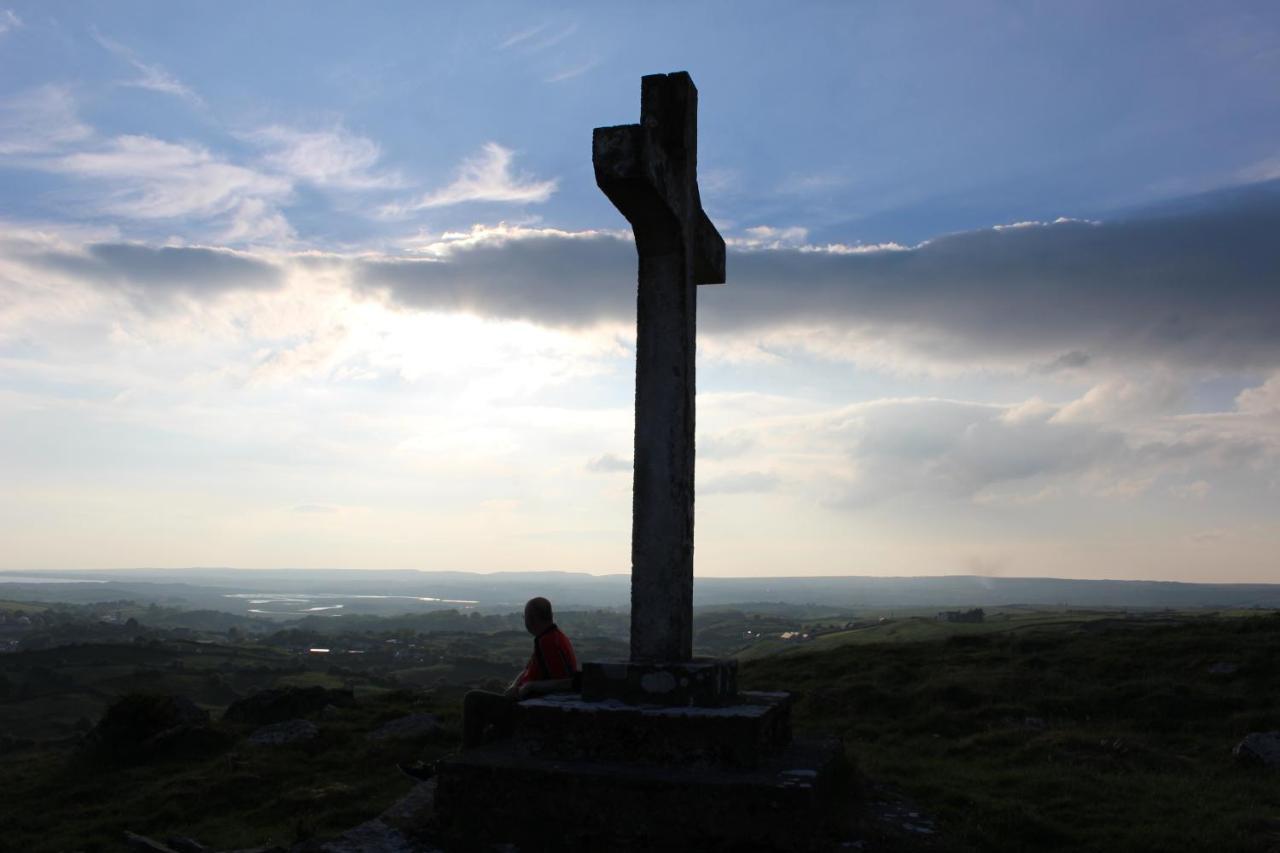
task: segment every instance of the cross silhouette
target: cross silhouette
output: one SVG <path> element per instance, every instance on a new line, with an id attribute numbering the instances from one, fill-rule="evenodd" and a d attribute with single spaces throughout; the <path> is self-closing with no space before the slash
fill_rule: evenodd
<path id="1" fill-rule="evenodd" d="M 642 77 L 641 124 L 596 128 L 593 135 L 593 163 L 598 186 L 631 224 L 639 256 L 631 591 L 631 661 L 688 661 L 692 654 L 692 618 L 694 517 L 696 285 L 725 282 L 725 243 L 703 210 L 697 183 L 697 91 L 687 72 Z"/>

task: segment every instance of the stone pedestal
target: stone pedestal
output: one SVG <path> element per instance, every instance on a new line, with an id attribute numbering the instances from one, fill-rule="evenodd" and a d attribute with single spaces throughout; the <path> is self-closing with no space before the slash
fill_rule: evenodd
<path id="1" fill-rule="evenodd" d="M 789 693 L 727 691 L 737 669 L 731 663 L 703 661 L 683 664 L 584 664 L 584 694 L 553 695 L 517 704 L 513 737 L 447 758 L 437 765 L 436 827 L 447 849 L 512 841 L 522 850 L 738 849 L 744 845 L 783 850 L 809 850 L 822 835 L 844 756 L 836 740 L 792 741 Z M 674 680 L 676 689 L 644 691 L 642 684 L 660 674 Z M 663 697 L 680 704 L 622 701 L 638 687 L 644 695 Z M 590 701 L 586 686 L 610 691 L 611 697 Z M 681 674 L 694 676 L 681 686 Z"/>
<path id="2" fill-rule="evenodd" d="M 514 743 L 519 752 L 533 756 L 604 761 L 622 761 L 653 766 L 758 767 L 783 750 L 790 741 L 790 695 L 783 693 L 743 693 L 739 695 L 739 703 L 713 708 L 691 707 L 661 707 L 626 704 L 615 699 L 593 702 L 569 694 L 522 702 L 517 707 L 517 738 Z"/>
<path id="3" fill-rule="evenodd" d="M 737 661 L 732 659 L 696 658 L 680 662 L 587 662 L 582 667 L 582 698 L 589 701 L 616 700 L 627 703 L 678 706 L 716 707 L 734 703 L 737 690 Z"/>
<path id="4" fill-rule="evenodd" d="M 523 755 L 509 743 L 498 743 L 472 750 L 439 765 L 436 809 L 449 851 L 495 842 L 514 842 L 521 851 L 724 850 L 816 850 L 838 768 L 840 749 L 837 741 L 804 741 L 793 743 L 752 770 L 710 766 L 658 766 L 618 761 L 559 760 Z"/>

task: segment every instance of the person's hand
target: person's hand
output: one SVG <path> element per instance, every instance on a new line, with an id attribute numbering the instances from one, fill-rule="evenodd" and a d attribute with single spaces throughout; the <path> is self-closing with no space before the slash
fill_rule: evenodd
<path id="1" fill-rule="evenodd" d="M 533 697 L 538 695 L 538 692 L 533 682 L 527 682 L 518 688 L 517 698 L 521 700 Z"/>

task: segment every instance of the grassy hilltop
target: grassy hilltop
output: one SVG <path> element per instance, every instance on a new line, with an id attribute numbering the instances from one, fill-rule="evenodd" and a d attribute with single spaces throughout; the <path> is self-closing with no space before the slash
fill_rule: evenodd
<path id="1" fill-rule="evenodd" d="M 1247 732 L 1280 729 L 1280 615 L 1233 618 L 1214 616 L 1173 619 L 1159 623 L 1096 618 L 1074 623 L 1046 619 L 1042 630 L 999 630 L 999 622 L 974 625 L 907 624 L 909 635 L 951 629 L 946 639 L 868 642 L 831 634 L 830 643 L 754 661 L 743 669 L 743 682 L 752 688 L 784 687 L 800 694 L 795 716 L 799 728 L 838 733 L 864 776 L 899 788 L 936 819 L 935 835 L 895 842 L 909 849 L 996 851 L 1063 850 L 1150 851 L 1196 850 L 1266 851 L 1280 849 L 1280 774 L 1237 766 L 1230 750 Z M 892 636 L 886 625 L 872 632 Z"/>
<path id="2" fill-rule="evenodd" d="M 700 630 L 709 648 L 741 647 L 743 686 L 794 691 L 797 730 L 840 734 L 858 771 L 858 786 L 848 804 L 853 832 L 872 850 L 1275 850 L 1280 843 L 1280 775 L 1236 765 L 1230 749 L 1247 732 L 1280 729 L 1280 615 L 1165 613 L 1127 619 L 1117 612 L 993 611 L 981 624 L 956 624 L 910 615 L 857 622 L 725 612 L 708 615 Z M 317 638 L 305 632 L 216 643 L 153 639 L 145 642 L 98 641 L 1 655 L 0 837 L 9 849 L 121 851 L 124 828 L 153 836 L 188 835 L 224 849 L 331 836 L 378 813 L 411 787 L 393 766 L 404 758 L 440 756 L 458 746 L 460 698 L 465 688 L 507 674 L 527 650 L 527 640 L 496 619 L 493 632 L 369 633 L 332 643 L 364 641 L 372 651 L 345 661 L 300 654 L 292 647 Z M 357 704 L 316 719 L 321 736 L 305 744 L 267 748 L 246 744 L 247 727 L 215 721 L 228 744 L 214 753 L 122 764 L 93 759 L 77 746 L 80 735 L 118 695 L 147 691 L 185 694 L 218 717 L 229 700 L 265 687 L 293 684 L 354 688 Z M 440 716 L 441 731 L 406 741 L 370 741 L 364 735 L 389 719 L 423 710 Z M 615 656 L 623 650 L 615 638 L 581 634 L 584 656 Z M 885 821 L 877 803 L 896 797 L 920 817 Z M 612 617 L 593 614 L 582 624 L 610 627 Z"/>

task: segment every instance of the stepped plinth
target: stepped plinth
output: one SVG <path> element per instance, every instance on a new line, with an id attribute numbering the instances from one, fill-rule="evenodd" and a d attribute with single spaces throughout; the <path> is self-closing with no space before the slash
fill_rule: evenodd
<path id="1" fill-rule="evenodd" d="M 741 849 L 811 850 L 825 825 L 843 751 L 835 740 L 794 741 L 750 768 L 709 764 L 671 764 L 527 755 L 512 742 L 496 743 L 465 752 L 439 764 L 435 805 L 439 831 L 444 839 L 456 839 L 459 848 L 493 842 L 514 842 L 522 850 L 722 850 Z"/>
<path id="2" fill-rule="evenodd" d="M 615 698 L 590 701 L 574 693 L 518 702 L 512 737 L 451 756 L 437 764 L 436 827 L 442 839 L 459 845 L 513 841 L 521 850 L 730 849 L 747 843 L 780 850 L 808 850 L 825 828 L 843 759 L 842 748 L 836 739 L 792 740 L 789 716 L 790 694 L 742 691 L 715 707 L 626 703 Z"/>

